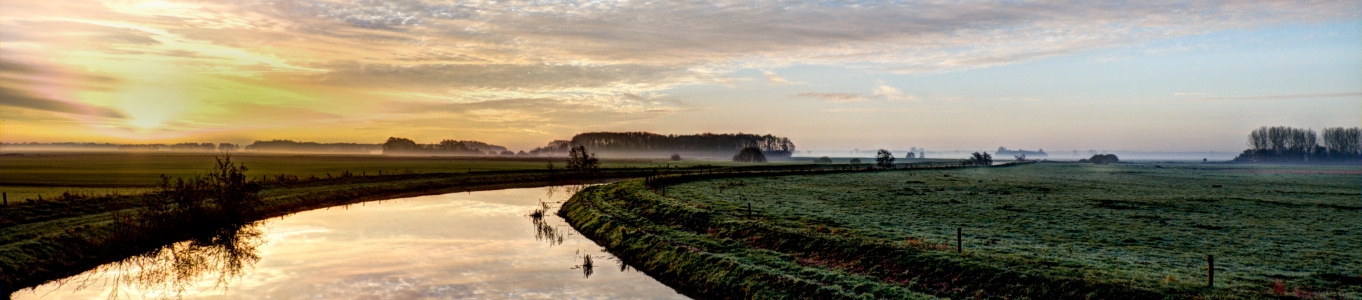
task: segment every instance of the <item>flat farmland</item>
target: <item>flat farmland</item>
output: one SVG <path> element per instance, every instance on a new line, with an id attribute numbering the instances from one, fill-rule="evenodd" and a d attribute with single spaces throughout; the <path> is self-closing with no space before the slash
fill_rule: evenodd
<path id="1" fill-rule="evenodd" d="M 113 194 L 129 195 L 150 191 L 161 174 L 173 177 L 185 177 L 204 172 L 212 165 L 214 153 L 149 153 L 127 152 L 96 153 L 84 152 L 18 152 L 0 156 L 0 192 L 5 192 L 12 203 L 29 199 L 58 197 L 64 193 L 94 196 Z M 551 161 L 558 169 L 564 166 L 563 158 L 487 157 L 414 157 L 367 155 L 297 155 L 234 153 L 232 159 L 250 168 L 247 174 L 254 177 L 283 175 L 296 176 L 300 178 L 338 176 L 348 171 L 356 176 L 365 175 L 427 173 L 455 173 L 546 169 Z M 700 165 L 735 166 L 741 164 L 721 161 L 679 161 L 631 159 L 625 160 L 602 160 L 602 168 L 638 168 L 685 167 Z"/>
<path id="2" fill-rule="evenodd" d="M 1253 166 L 1206 164 L 1035 164 L 1017 167 L 875 172 L 700 180 L 668 187 L 667 196 L 718 213 L 744 219 L 749 206 L 762 224 L 787 228 L 816 228 L 815 232 L 864 238 L 891 243 L 926 243 L 941 251 L 955 252 L 957 228 L 963 230 L 963 249 L 969 260 L 1010 270 L 1034 270 L 1037 276 L 1059 276 L 1177 294 L 1238 295 L 1362 298 L 1362 216 L 1362 172 L 1350 167 L 1298 166 Z M 1215 293 L 1203 289 L 1207 283 L 1207 255 L 1215 255 Z"/>

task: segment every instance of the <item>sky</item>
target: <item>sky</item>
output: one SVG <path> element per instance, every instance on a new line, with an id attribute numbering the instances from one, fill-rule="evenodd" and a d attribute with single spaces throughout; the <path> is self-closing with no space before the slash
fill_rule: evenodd
<path id="1" fill-rule="evenodd" d="M 1362 127 L 1362 2 L 1356 1 L 414 1 L 376 1 L 0 0 L 0 142 L 110 142 L 115 143 L 246 142 L 276 139 L 327 142 L 380 143 L 392 135 L 431 144 L 443 139 L 478 140 L 522 151 L 590 131 L 646 131 L 667 134 L 746 132 L 786 136 L 802 150 L 924 147 L 930 149 L 1114 149 L 1140 151 L 1240 151 L 1249 132 L 1258 126 Z"/>

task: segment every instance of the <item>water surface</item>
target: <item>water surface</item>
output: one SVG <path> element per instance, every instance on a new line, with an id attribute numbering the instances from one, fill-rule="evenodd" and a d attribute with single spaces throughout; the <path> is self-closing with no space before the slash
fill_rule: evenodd
<path id="1" fill-rule="evenodd" d="M 552 212 L 573 192 L 571 186 L 474 192 L 398 199 L 303 212 L 289 216 L 267 220 L 211 240 L 178 243 L 153 255 L 136 257 L 57 282 L 14 293 L 16 299 L 153 299 L 157 298 L 222 299 L 392 299 L 507 298 L 561 299 L 566 298 L 685 298 L 643 273 L 628 268 L 593 242 L 581 236 Z M 529 217 L 544 201 L 551 207 L 541 220 Z"/>

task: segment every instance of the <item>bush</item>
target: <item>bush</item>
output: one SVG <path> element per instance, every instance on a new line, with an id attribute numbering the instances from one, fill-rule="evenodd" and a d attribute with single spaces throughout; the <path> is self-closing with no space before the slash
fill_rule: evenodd
<path id="1" fill-rule="evenodd" d="M 966 161 L 967 164 L 985 166 L 992 165 L 992 159 L 991 155 L 986 152 L 981 153 L 979 152 L 973 152 L 971 158 Z"/>
<path id="2" fill-rule="evenodd" d="M 681 161 L 682 159 L 680 155 L 678 154 L 672 154 L 670 158 L 670 160 L 675 161 Z"/>
<path id="3" fill-rule="evenodd" d="M 738 162 L 765 162 L 767 161 L 765 156 L 759 148 L 753 147 L 746 147 L 733 157 L 733 161 Z"/>
<path id="4" fill-rule="evenodd" d="M 1087 161 L 1096 164 L 1106 164 L 1119 163 L 1119 160 L 1116 155 L 1112 154 L 1097 154 L 1088 159 Z"/>
<path id="5" fill-rule="evenodd" d="M 858 158 L 852 158 L 849 162 L 849 164 L 856 165 L 858 165 L 862 163 L 860 159 Z"/>
<path id="6" fill-rule="evenodd" d="M 829 157 L 825 156 L 818 158 L 815 162 L 815 163 L 820 164 L 830 164 L 833 162 L 832 161 Z"/>
<path id="7" fill-rule="evenodd" d="M 159 191 L 144 199 L 144 206 L 139 212 L 141 225 L 150 228 L 191 224 L 196 226 L 239 225 L 248 223 L 256 217 L 256 208 L 261 205 L 260 187 L 257 183 L 249 182 L 245 174 L 248 169 L 244 165 L 233 163 L 229 154 L 215 158 L 217 164 L 204 176 L 197 175 L 188 179 L 180 178 L 173 180 L 163 174 L 157 184 Z"/>
<path id="8" fill-rule="evenodd" d="M 887 150 L 883 149 L 878 149 L 876 156 L 876 166 L 882 168 L 891 168 L 894 166 L 894 162 L 895 158 L 893 157 L 892 153 Z"/>

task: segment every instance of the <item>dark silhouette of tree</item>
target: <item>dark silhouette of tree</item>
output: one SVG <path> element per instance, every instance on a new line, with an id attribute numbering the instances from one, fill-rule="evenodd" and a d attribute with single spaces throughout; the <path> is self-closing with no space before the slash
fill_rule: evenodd
<path id="1" fill-rule="evenodd" d="M 966 162 L 969 164 L 983 166 L 987 166 L 992 164 L 992 157 L 989 153 L 985 152 L 974 152 L 971 156 Z"/>
<path id="2" fill-rule="evenodd" d="M 854 165 L 859 165 L 862 163 L 860 159 L 858 158 L 852 158 L 849 162 L 849 164 Z"/>
<path id="3" fill-rule="evenodd" d="M 477 141 L 443 140 L 439 143 L 435 144 L 419 144 L 409 139 L 404 138 L 390 137 L 382 146 L 383 154 L 412 154 L 435 155 L 484 155 L 514 155 L 515 153 L 508 150 L 504 147 L 485 143 Z"/>
<path id="4" fill-rule="evenodd" d="M 244 164 L 234 163 L 228 153 L 215 157 L 215 165 L 207 174 L 172 180 L 163 174 L 157 184 L 159 191 L 144 199 L 144 206 L 139 212 L 140 225 L 150 228 L 162 228 L 179 224 L 191 223 L 197 226 L 242 225 L 248 223 L 256 217 L 256 207 L 260 206 L 262 200 L 259 194 L 261 188 L 258 183 L 250 182 L 245 174 L 248 169 Z"/>
<path id="5" fill-rule="evenodd" d="M 595 132 L 578 134 L 569 143 L 574 146 L 585 146 L 603 153 L 656 152 L 705 153 L 713 155 L 733 153 L 732 151 L 750 147 L 758 148 L 764 155 L 776 157 L 790 157 L 796 150 L 794 144 L 787 138 L 769 135 L 741 134 L 716 134 L 708 133 L 693 135 L 663 135 L 645 132 Z"/>
<path id="6" fill-rule="evenodd" d="M 766 162 L 767 160 L 760 148 L 754 147 L 748 147 L 740 150 L 739 153 L 733 156 L 733 161 L 738 162 Z"/>
<path id="7" fill-rule="evenodd" d="M 1080 160 L 1080 162 L 1088 162 L 1101 165 L 1119 163 L 1119 159 L 1116 155 L 1112 154 L 1096 154 L 1091 157 L 1092 158 Z"/>
<path id="8" fill-rule="evenodd" d="M 876 156 L 876 166 L 882 168 L 891 168 L 894 166 L 894 162 L 895 158 L 893 157 L 892 153 L 885 149 L 878 149 Z"/>
<path id="9" fill-rule="evenodd" d="M 1340 159 L 1356 159 L 1362 155 L 1362 128 L 1355 127 L 1351 128 L 1336 127 L 1334 128 L 1323 128 L 1322 132 L 1325 154 L 1330 157 Z"/>
<path id="10" fill-rule="evenodd" d="M 829 157 L 825 156 L 818 158 L 815 162 L 818 164 L 830 164 L 833 162 L 832 161 Z"/>
<path id="11" fill-rule="evenodd" d="M 909 151 L 908 153 L 907 151 L 905 158 L 909 159 L 913 159 L 916 157 L 916 153 Z"/>
<path id="12" fill-rule="evenodd" d="M 599 167 L 599 160 L 595 157 L 594 153 L 588 153 L 584 146 L 578 146 L 570 149 L 567 161 L 566 168 L 582 173 L 593 173 L 597 171 Z"/>
<path id="13" fill-rule="evenodd" d="M 227 151 L 236 151 L 240 148 L 238 145 L 230 143 L 219 143 L 217 147 L 217 150 L 226 152 Z"/>
<path id="14" fill-rule="evenodd" d="M 273 140 L 269 141 L 256 141 L 251 144 L 244 147 L 244 151 L 281 152 L 317 152 L 340 153 L 367 153 L 378 150 L 383 150 L 385 145 L 381 144 L 334 143 L 298 142 L 290 140 Z M 389 138 L 390 143 L 394 138 Z"/>
<path id="15" fill-rule="evenodd" d="M 675 153 L 671 155 L 670 160 L 674 161 L 678 161 L 682 160 L 681 156 L 679 154 L 675 154 Z"/>
<path id="16" fill-rule="evenodd" d="M 1356 128 L 1325 128 L 1321 131 L 1322 138 L 1310 129 L 1302 129 L 1283 126 L 1269 127 L 1263 126 L 1249 133 L 1247 143 L 1250 147 L 1233 160 L 1239 162 L 1303 162 L 1320 161 L 1357 162 L 1362 155 L 1359 151 L 1362 147 L 1362 129 Z M 1323 146 L 1318 145 L 1322 142 Z"/>
<path id="17" fill-rule="evenodd" d="M 528 154 L 540 156 L 555 156 L 566 155 L 569 151 L 570 145 L 570 141 L 566 140 L 556 140 L 549 142 L 546 146 L 537 148 L 530 150 Z"/>

